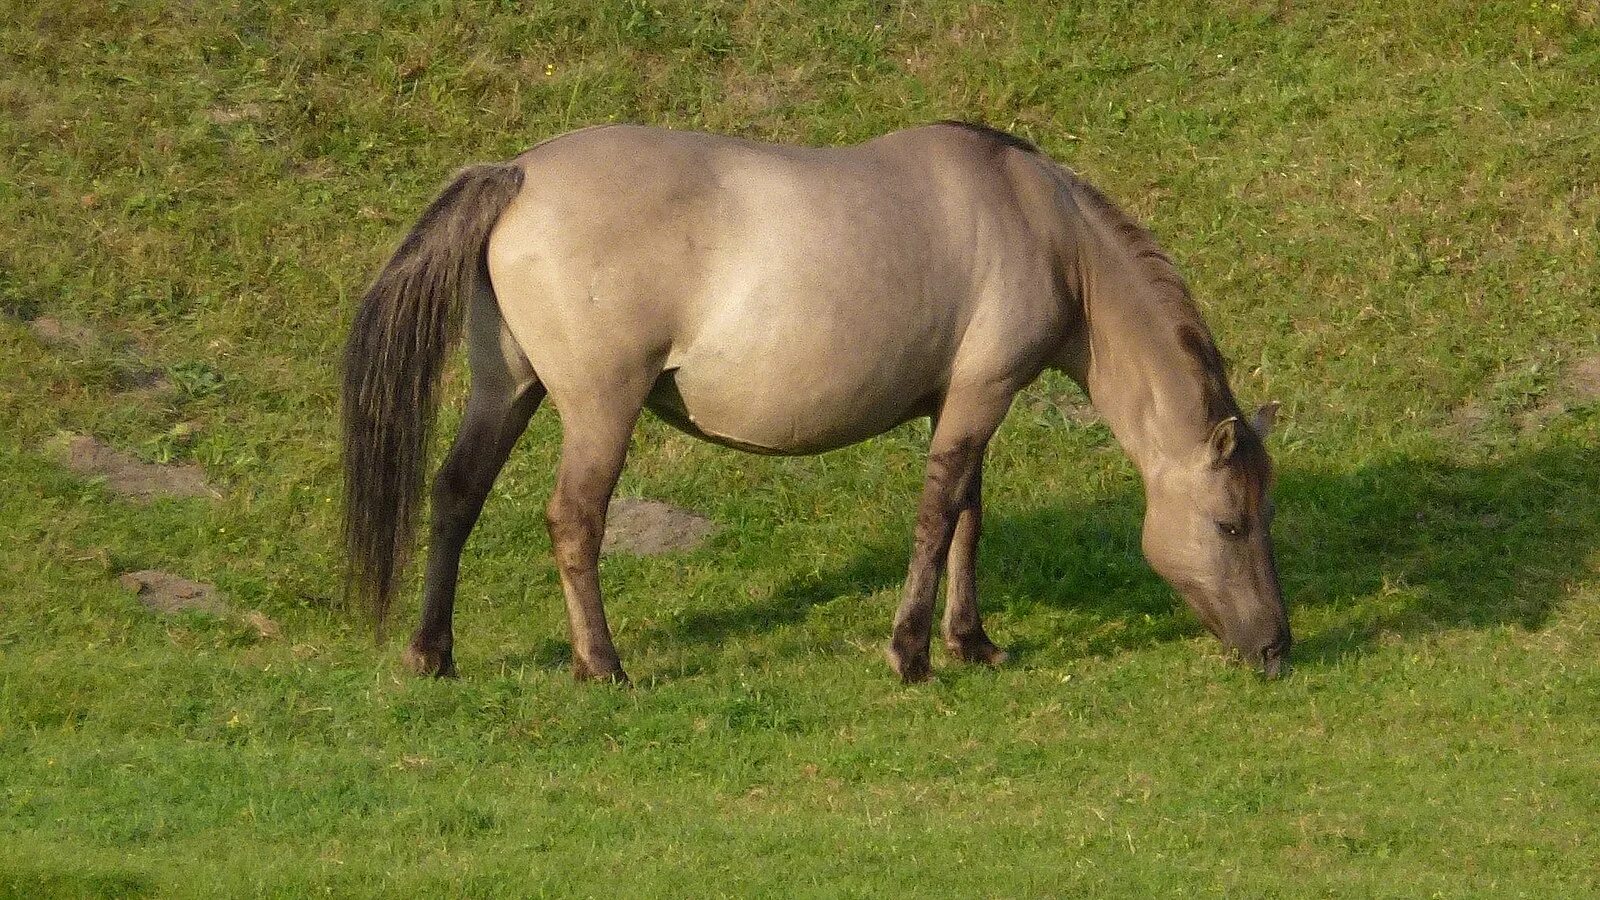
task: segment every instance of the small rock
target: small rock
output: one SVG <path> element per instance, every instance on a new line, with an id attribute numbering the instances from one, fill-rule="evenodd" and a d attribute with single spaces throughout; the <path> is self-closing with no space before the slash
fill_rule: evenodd
<path id="1" fill-rule="evenodd" d="M 645 556 L 695 548 L 717 529 L 715 523 L 704 517 L 659 501 L 639 498 L 620 498 L 612 500 L 608 510 L 606 532 L 602 545 L 602 553 L 622 553 L 639 556 Z"/>
<path id="2" fill-rule="evenodd" d="M 173 574 L 156 570 L 142 570 L 121 575 L 118 581 L 123 587 L 134 592 L 142 605 L 155 612 L 168 615 L 192 611 L 220 617 L 232 612 L 213 585 L 189 580 Z"/>
<path id="3" fill-rule="evenodd" d="M 146 503 L 158 497 L 201 497 L 211 499 L 220 498 L 220 493 L 207 482 L 203 468 L 194 464 L 158 465 L 144 462 L 112 448 L 91 437 L 72 434 L 65 448 L 65 465 L 74 473 L 82 476 L 103 477 L 108 488 L 137 502 Z"/>

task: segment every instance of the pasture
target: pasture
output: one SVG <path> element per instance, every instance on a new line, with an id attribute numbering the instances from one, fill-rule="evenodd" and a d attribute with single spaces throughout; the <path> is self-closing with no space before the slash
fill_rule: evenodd
<path id="1" fill-rule="evenodd" d="M 1600 894 L 1600 67 L 1600 9 L 1592 2 L 1038 3 L 627 0 L 502 2 L 0 3 L 0 895 L 943 896 L 1583 896 Z M 1013 657 L 999 670 L 954 665 L 935 647 L 935 681 L 903 687 L 881 654 L 905 569 L 928 432 L 923 422 L 819 458 L 762 458 L 708 446 L 645 417 L 618 494 L 666 501 L 710 518 L 717 528 L 698 549 L 601 562 L 610 618 L 634 688 L 575 684 L 544 517 L 560 433 L 554 409 L 542 409 L 501 478 L 465 554 L 457 613 L 456 682 L 410 678 L 397 659 L 418 607 L 413 570 L 384 644 L 340 600 L 337 361 L 356 298 L 415 217 L 453 171 L 588 123 L 634 121 L 800 143 L 846 143 L 943 117 L 1012 129 L 1103 188 L 1151 227 L 1191 282 L 1246 407 L 1278 399 L 1276 552 L 1297 644 L 1292 675 L 1271 684 L 1227 661 L 1138 552 L 1142 497 L 1135 471 L 1069 380 L 1052 374 L 1023 393 L 990 448 L 979 584 L 989 632 Z M 151 611 L 122 581 L 142 570 L 167 571 L 220 589 L 222 613 Z M 452 434 L 467 382 L 460 358 L 447 371 L 440 445 Z M 163 465 L 85 478 L 88 458 Z"/>

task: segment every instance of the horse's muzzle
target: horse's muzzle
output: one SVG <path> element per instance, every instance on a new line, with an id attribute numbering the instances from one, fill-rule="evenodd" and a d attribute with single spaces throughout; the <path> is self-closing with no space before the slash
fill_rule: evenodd
<path id="1" fill-rule="evenodd" d="M 1262 649 L 1256 662 L 1263 675 L 1268 679 L 1275 679 L 1288 672 L 1290 667 L 1289 659 L 1292 640 L 1285 636 L 1278 641 Z"/>

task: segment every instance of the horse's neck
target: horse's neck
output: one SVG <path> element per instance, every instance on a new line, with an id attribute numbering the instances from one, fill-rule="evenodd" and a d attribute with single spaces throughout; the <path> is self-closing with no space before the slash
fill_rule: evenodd
<path id="1" fill-rule="evenodd" d="M 1154 468 L 1174 461 L 1198 448 L 1208 435 L 1208 397 L 1216 388 L 1205 381 L 1218 376 L 1208 373 L 1182 341 L 1176 316 L 1185 314 L 1152 288 L 1138 261 L 1115 244 L 1085 261 L 1083 281 L 1084 334 L 1081 354 L 1082 380 L 1094 405 L 1139 470 L 1148 476 Z"/>

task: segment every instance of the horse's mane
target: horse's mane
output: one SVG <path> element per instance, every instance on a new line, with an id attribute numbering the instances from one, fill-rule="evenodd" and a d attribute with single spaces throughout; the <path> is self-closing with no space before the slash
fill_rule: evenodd
<path id="1" fill-rule="evenodd" d="M 1000 144 L 1040 156 L 1046 156 L 1034 143 L 1024 138 L 1006 131 L 984 124 L 952 119 L 944 119 L 933 124 L 963 129 L 987 138 Z"/>
<path id="2" fill-rule="evenodd" d="M 965 129 L 1003 145 L 1037 156 L 1059 171 L 1077 204 L 1107 226 L 1111 234 L 1145 275 L 1154 294 L 1171 315 L 1178 343 L 1191 359 L 1203 388 L 1208 420 L 1213 423 L 1240 414 L 1238 405 L 1229 385 L 1225 363 L 1181 273 L 1151 231 L 1127 213 L 1098 188 L 1068 168 L 1057 163 L 1030 141 L 986 125 L 950 120 L 940 123 Z"/>
<path id="3" fill-rule="evenodd" d="M 941 120 L 938 124 L 964 129 L 1004 146 L 1017 149 L 1040 158 L 1061 172 L 1077 201 L 1107 223 L 1122 245 L 1140 266 L 1161 298 L 1184 313 L 1183 318 L 1205 329 L 1186 282 L 1171 259 L 1149 230 L 1125 212 L 1099 189 L 1068 168 L 1060 165 L 1027 139 L 987 125 L 955 120 Z"/>
<path id="4" fill-rule="evenodd" d="M 1112 232 L 1141 268 L 1162 300 L 1186 314 L 1184 318 L 1199 324 L 1201 318 L 1186 282 L 1170 257 L 1157 241 L 1152 232 L 1120 208 L 1098 188 L 1068 169 L 1066 175 L 1076 199 L 1108 224 Z"/>
<path id="5" fill-rule="evenodd" d="M 1230 416 L 1240 416 L 1240 410 L 1229 383 L 1226 365 L 1184 279 L 1171 258 L 1156 240 L 1152 232 L 1125 212 L 1096 187 L 1070 171 L 1067 176 L 1077 199 L 1106 223 L 1146 276 L 1151 287 L 1172 315 L 1179 344 L 1191 358 L 1201 382 L 1208 422 L 1215 423 Z"/>

